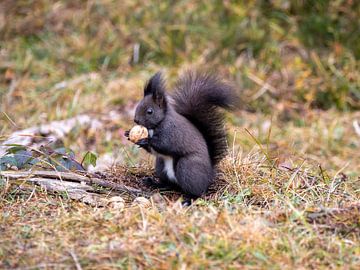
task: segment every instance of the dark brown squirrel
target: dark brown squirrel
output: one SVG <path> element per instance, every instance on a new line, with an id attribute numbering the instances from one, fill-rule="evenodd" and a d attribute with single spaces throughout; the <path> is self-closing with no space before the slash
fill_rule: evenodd
<path id="1" fill-rule="evenodd" d="M 221 108 L 229 110 L 235 107 L 239 99 L 232 87 L 213 74 L 201 72 L 193 72 L 189 71 L 182 75 L 176 84 L 174 93 L 170 95 L 166 91 L 164 81 L 160 72 L 156 73 L 146 84 L 144 90 L 144 97 L 137 106 L 134 118 L 134 122 L 147 128 L 149 133 L 148 138 L 137 141 L 138 145 L 156 156 L 156 176 L 160 178 L 160 183 L 156 183 L 152 178 L 147 179 L 148 184 L 160 186 L 177 186 L 190 198 L 196 198 L 205 193 L 214 179 L 216 166 L 227 153 L 227 142 L 224 124 L 224 114 Z M 129 132 L 125 132 L 127 137 Z"/>

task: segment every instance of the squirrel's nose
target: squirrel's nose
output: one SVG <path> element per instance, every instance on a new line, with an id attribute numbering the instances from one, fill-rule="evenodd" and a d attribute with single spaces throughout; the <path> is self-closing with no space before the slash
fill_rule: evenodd
<path id="1" fill-rule="evenodd" d="M 134 122 L 137 124 L 139 124 L 139 120 L 138 119 L 134 119 Z"/>

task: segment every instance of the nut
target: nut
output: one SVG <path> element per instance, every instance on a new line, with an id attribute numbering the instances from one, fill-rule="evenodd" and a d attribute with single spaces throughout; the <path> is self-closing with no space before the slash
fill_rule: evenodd
<path id="1" fill-rule="evenodd" d="M 120 196 L 111 196 L 113 197 L 109 198 L 109 202 L 121 202 L 125 203 L 124 199 Z"/>
<path id="2" fill-rule="evenodd" d="M 115 209 L 121 210 L 124 209 L 125 205 L 125 202 L 123 198 L 119 196 L 114 196 L 109 199 L 109 203 L 110 207 L 114 208 Z"/>
<path id="3" fill-rule="evenodd" d="M 147 138 L 148 138 L 148 131 L 145 127 L 140 125 L 136 125 L 130 130 L 129 134 L 129 138 L 131 142 L 135 143 L 142 139 Z"/>
<path id="4" fill-rule="evenodd" d="M 147 198 L 143 197 L 139 197 L 135 198 L 135 199 L 132 204 L 135 206 L 143 207 L 146 208 L 151 206 L 151 203 Z"/>

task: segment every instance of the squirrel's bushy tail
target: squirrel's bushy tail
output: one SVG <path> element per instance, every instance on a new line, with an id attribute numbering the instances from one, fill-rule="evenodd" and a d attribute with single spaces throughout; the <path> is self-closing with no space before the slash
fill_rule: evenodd
<path id="1" fill-rule="evenodd" d="M 175 109 L 177 112 L 185 117 L 195 125 L 205 138 L 208 147 L 211 160 L 214 166 L 227 154 L 227 146 L 226 133 L 224 123 L 224 113 L 219 109 L 231 109 L 237 104 L 238 100 L 233 88 L 229 85 L 225 83 L 217 76 L 213 74 L 208 73 L 186 72 L 179 80 L 175 86 L 175 91 L 173 96 Z"/>

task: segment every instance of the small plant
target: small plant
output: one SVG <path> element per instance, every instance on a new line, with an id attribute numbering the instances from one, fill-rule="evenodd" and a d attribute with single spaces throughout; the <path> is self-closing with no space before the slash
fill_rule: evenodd
<path id="1" fill-rule="evenodd" d="M 53 149 L 47 146 L 41 146 L 40 149 L 33 149 L 22 145 L 12 144 L 7 150 L 5 155 L 0 158 L 0 170 L 13 169 L 21 170 L 36 167 L 52 169 L 59 171 L 85 171 L 85 168 L 90 164 L 94 166 L 96 165 L 97 155 L 91 152 L 87 152 L 81 162 L 76 161 L 74 152 L 70 149 L 64 147 Z"/>

